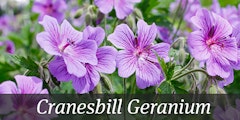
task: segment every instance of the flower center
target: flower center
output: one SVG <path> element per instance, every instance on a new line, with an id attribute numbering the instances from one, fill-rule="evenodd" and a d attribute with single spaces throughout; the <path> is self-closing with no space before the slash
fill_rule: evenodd
<path id="1" fill-rule="evenodd" d="M 64 52 L 64 51 L 68 46 L 72 45 L 73 46 L 74 45 L 74 41 L 70 40 L 72 39 L 67 38 L 67 43 L 62 46 L 59 47 L 60 51 L 60 52 Z"/>
<path id="2" fill-rule="evenodd" d="M 53 11 L 53 5 L 51 4 L 47 5 L 49 6 L 45 6 L 46 12 L 48 13 L 52 13 Z"/>
<path id="3" fill-rule="evenodd" d="M 210 38 L 210 39 L 207 40 L 206 43 L 208 47 L 211 47 L 214 43 L 215 45 L 215 41 L 214 40 Z"/>

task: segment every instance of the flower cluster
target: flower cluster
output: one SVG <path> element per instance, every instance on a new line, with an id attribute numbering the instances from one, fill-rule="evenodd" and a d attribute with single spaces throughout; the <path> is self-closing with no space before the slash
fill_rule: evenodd
<path id="1" fill-rule="evenodd" d="M 73 28 L 68 21 L 64 20 L 60 28 L 56 19 L 49 16 L 45 16 L 42 22 L 39 23 L 43 25 L 45 32 L 39 33 L 37 36 L 37 41 L 42 48 L 48 53 L 55 56 L 55 58 L 49 65 L 50 72 L 60 81 L 67 81 L 72 80 L 73 88 L 79 93 L 86 93 L 94 89 L 94 88 L 98 83 L 100 79 L 99 72 L 103 73 L 107 73 L 109 74 L 115 71 L 116 62 L 115 61 L 116 51 L 113 47 L 107 46 L 102 47 L 98 48 L 103 41 L 105 37 L 105 33 L 103 29 L 99 27 L 94 28 L 90 26 L 86 27 L 83 32 L 78 31 Z"/>

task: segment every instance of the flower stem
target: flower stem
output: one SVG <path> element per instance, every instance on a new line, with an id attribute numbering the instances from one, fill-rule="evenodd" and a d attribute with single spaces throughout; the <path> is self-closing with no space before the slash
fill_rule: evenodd
<path id="1" fill-rule="evenodd" d="M 189 67 L 194 60 L 194 58 L 191 58 L 189 62 L 188 62 L 186 66 L 185 66 L 181 69 L 178 71 L 177 70 L 175 76 L 179 75 L 179 74 Z"/>
<path id="2" fill-rule="evenodd" d="M 54 57 L 55 56 L 51 56 L 45 63 L 44 62 L 42 66 L 45 67 Z"/>
<path id="3" fill-rule="evenodd" d="M 170 80 L 175 80 L 187 75 L 195 72 L 201 72 L 208 76 L 208 73 L 203 69 L 193 69 L 195 70 L 191 70 L 187 72 L 180 75 L 176 76 Z"/>
<path id="4" fill-rule="evenodd" d="M 171 45 L 170 48 L 172 48 L 177 42 L 181 40 L 185 40 L 185 38 L 184 37 L 180 37 L 174 41 Z"/>
<path id="5" fill-rule="evenodd" d="M 126 94 L 126 78 L 123 78 L 123 94 Z"/>

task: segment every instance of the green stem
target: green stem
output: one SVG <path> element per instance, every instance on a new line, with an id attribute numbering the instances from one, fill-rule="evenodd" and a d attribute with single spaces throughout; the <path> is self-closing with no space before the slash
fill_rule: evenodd
<path id="1" fill-rule="evenodd" d="M 45 67 L 54 57 L 55 56 L 51 56 L 46 62 L 47 63 L 45 63 L 41 66 Z"/>
<path id="2" fill-rule="evenodd" d="M 186 66 L 185 66 L 181 69 L 178 71 L 177 70 L 175 76 L 179 75 L 179 74 L 189 67 L 194 60 L 194 58 L 191 58 L 189 62 L 188 62 Z"/>
<path id="3" fill-rule="evenodd" d="M 126 78 L 123 78 L 123 94 L 126 94 Z"/>
<path id="4" fill-rule="evenodd" d="M 191 70 L 187 72 L 177 76 L 171 79 L 174 80 L 175 80 L 185 76 L 192 73 L 197 72 L 201 72 L 208 76 L 208 74 L 205 70 L 201 69 L 193 69 L 195 70 Z"/>
<path id="5" fill-rule="evenodd" d="M 185 38 L 181 37 L 180 37 L 174 41 L 171 45 L 170 48 L 172 48 L 177 42 L 181 40 L 185 40 Z"/>

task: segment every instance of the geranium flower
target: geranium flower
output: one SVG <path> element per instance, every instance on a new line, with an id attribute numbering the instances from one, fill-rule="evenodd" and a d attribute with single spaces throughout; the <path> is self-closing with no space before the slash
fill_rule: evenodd
<path id="1" fill-rule="evenodd" d="M 0 42 L 0 46 L 6 46 L 5 51 L 10 54 L 14 54 L 15 50 L 15 46 L 13 42 L 9 40 L 5 40 L 7 41 Z"/>
<path id="2" fill-rule="evenodd" d="M 64 20 L 60 28 L 59 26 L 56 19 L 49 16 L 45 16 L 43 20 L 39 23 L 44 27 L 45 31 L 38 34 L 36 38 L 38 43 L 48 54 L 52 55 L 61 56 L 66 64 L 68 73 L 80 77 L 84 76 L 86 73 L 86 69 L 84 65 L 84 63 L 90 63 L 94 65 L 98 64 L 97 63 L 96 53 L 97 47 L 97 46 L 95 41 L 82 41 L 82 33 L 76 30 L 71 26 L 67 20 Z"/>
<path id="3" fill-rule="evenodd" d="M 130 14 L 132 13 L 134 6 L 134 4 L 139 2 L 142 0 L 94 0 L 94 1 L 96 5 L 102 13 L 107 14 L 112 11 L 113 7 L 114 8 L 116 12 L 116 16 L 120 19 L 124 19 L 126 17 Z"/>
<path id="4" fill-rule="evenodd" d="M 82 77 L 78 77 L 74 75 L 72 75 L 67 72 L 67 68 L 62 57 L 56 57 L 55 60 L 51 61 L 49 65 L 49 69 L 52 74 L 56 77 L 58 81 L 61 81 L 66 82 L 72 80 L 73 88 L 79 93 L 86 93 L 93 90 L 98 83 L 99 83 L 100 77 L 99 73 L 104 73 L 109 74 L 114 72 L 116 67 L 116 64 L 115 59 L 117 51 L 112 47 L 108 46 L 104 46 L 97 49 L 97 53 L 96 54 L 98 61 L 97 65 L 94 65 L 90 63 L 85 63 L 84 65 L 87 71 L 86 74 Z M 84 41 L 96 41 L 96 42 L 99 47 L 105 37 L 105 33 L 103 29 L 99 27 L 95 28 L 89 26 L 84 30 L 83 34 L 83 37 Z"/>
<path id="5" fill-rule="evenodd" d="M 3 119 L 6 120 L 28 120 L 32 119 L 39 120 L 49 120 L 57 116 L 55 114 L 47 115 L 41 115 L 37 113 L 36 109 L 38 102 L 39 101 L 44 98 L 48 98 L 48 97 L 48 93 L 47 89 L 43 89 L 43 81 L 40 79 L 34 76 L 15 75 L 15 79 L 17 84 L 11 81 L 6 81 L 0 84 L 0 94 L 13 94 L 11 95 L 2 95 L 0 101 L 0 105 L 2 109 L 0 111 L 0 115 L 1 113 Z M 47 106 L 45 106 L 41 109 L 47 110 Z M 44 94 L 47 94 L 47 95 L 43 95 Z M 41 95 L 38 94 L 43 94 Z"/>
<path id="6" fill-rule="evenodd" d="M 0 18 L 0 31 L 2 35 L 6 35 L 10 32 L 11 32 L 13 28 L 11 24 L 11 21 L 15 21 L 12 19 L 15 19 L 11 16 L 7 15 L 2 15 Z"/>
<path id="7" fill-rule="evenodd" d="M 219 76 L 228 80 L 230 76 L 233 79 L 231 76 L 233 69 L 231 63 L 232 62 L 237 62 L 237 45 L 235 37 L 231 37 L 230 34 L 231 36 L 233 30 L 229 22 L 220 16 L 205 9 L 202 9 L 197 12 L 196 16 L 192 17 L 192 21 L 193 23 L 198 29 L 190 34 L 188 37 L 188 41 L 189 49 L 193 57 L 197 60 L 203 63 L 206 63 L 206 68 L 209 75 L 214 76 Z M 230 82 L 224 81 L 228 84 Z"/>
<path id="8" fill-rule="evenodd" d="M 39 15 L 39 21 L 41 21 L 45 15 L 47 15 L 51 16 L 55 18 L 60 22 L 63 20 L 65 15 L 64 14 L 65 9 L 66 11 L 67 6 L 64 0 L 35 0 L 34 5 L 33 3 L 32 11 L 38 13 L 39 13 L 40 17 Z"/>
<path id="9" fill-rule="evenodd" d="M 234 27 L 240 23 L 239 21 L 240 21 L 237 8 L 235 6 L 231 6 L 229 5 L 223 8 L 224 7 L 221 7 L 218 0 L 213 0 L 213 3 L 211 7 L 211 10 L 225 19 L 228 20 L 229 23 Z"/>
<path id="10" fill-rule="evenodd" d="M 119 51 L 116 59 L 117 63 L 118 71 L 119 76 L 126 78 L 130 77 L 135 71 L 136 73 L 136 82 L 138 87 L 142 89 L 159 84 L 160 84 L 163 78 L 163 74 L 160 67 L 158 65 L 158 61 L 156 55 L 157 54 L 166 61 L 169 61 L 168 52 L 170 48 L 170 45 L 166 43 L 161 43 L 154 45 L 153 42 L 155 40 L 157 33 L 157 28 L 155 24 L 148 26 L 143 20 L 139 20 L 137 24 L 138 31 L 137 33 L 137 37 L 135 37 L 133 33 L 130 29 L 126 24 L 122 24 L 116 27 L 114 33 L 108 36 L 108 40 L 114 45 L 118 48 L 123 50 Z"/>
<path id="11" fill-rule="evenodd" d="M 48 93 L 47 89 L 42 89 L 42 84 L 43 86 L 42 80 L 36 77 L 32 76 L 31 77 L 20 75 L 16 75 L 15 78 L 17 85 L 13 82 L 11 81 L 6 81 L 0 84 L 0 94 L 48 94 Z"/>

